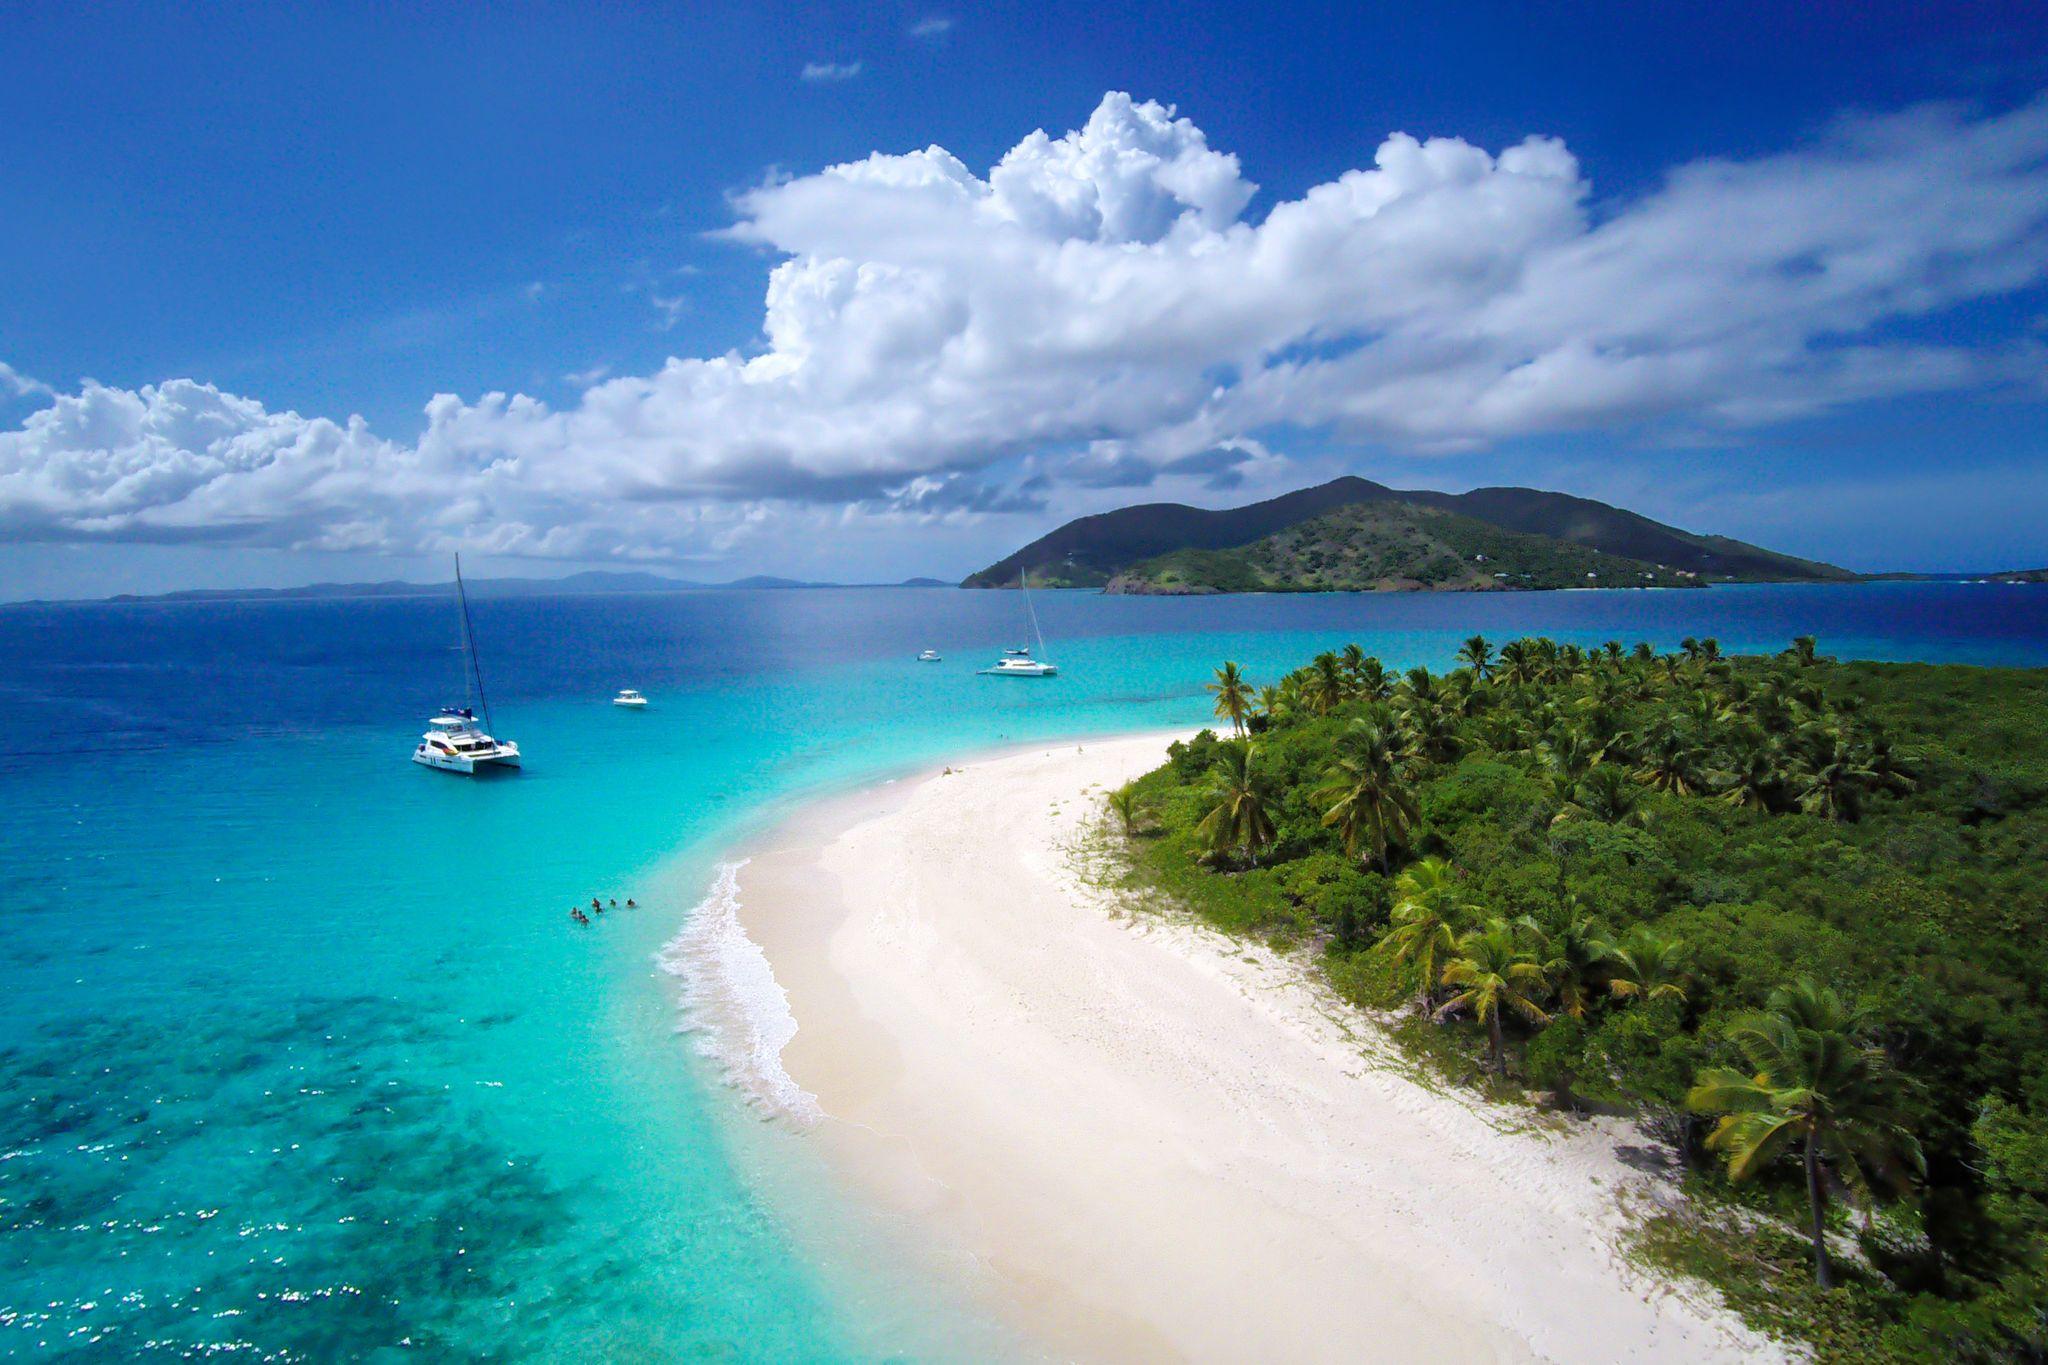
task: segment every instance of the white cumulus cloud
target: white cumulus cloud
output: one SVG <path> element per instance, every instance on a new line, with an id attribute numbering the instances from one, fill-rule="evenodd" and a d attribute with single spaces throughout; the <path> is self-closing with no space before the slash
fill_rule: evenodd
<path id="1" fill-rule="evenodd" d="M 781 177 L 737 196 L 730 236 L 772 252 L 759 349 L 671 360 L 655 373 L 602 379 L 562 410 L 521 395 L 435 396 L 421 440 L 406 446 L 180 380 L 129 392 L 89 384 L 0 436 L 0 531 L 18 538 L 217 538 L 281 545 L 651 558 L 729 545 L 776 517 L 971 516 L 1029 504 L 1067 464 L 1074 485 L 1136 486 L 1163 472 L 1226 489 L 1284 463 L 1267 447 L 1290 428 L 1410 450 L 1465 448 L 1542 433 L 1643 428 L 1693 435 L 1786 420 L 1877 397 L 1986 386 L 2039 373 L 2038 339 L 1945 344 L 1926 322 L 1970 301 L 2039 284 L 2048 270 L 2048 101 L 1987 117 L 1944 105 L 1842 120 L 1817 140 L 1771 157 L 1689 163 L 1635 201 L 1598 206 L 1585 171 L 1561 141 L 1535 136 L 1494 153 L 1454 138 L 1387 137 L 1365 165 L 1251 217 L 1256 185 L 1173 108 L 1111 93 L 1075 132 L 1029 135 L 981 174 L 938 146 Z M 990 491 L 976 475 L 1016 456 L 1042 476 L 1034 486 Z"/>

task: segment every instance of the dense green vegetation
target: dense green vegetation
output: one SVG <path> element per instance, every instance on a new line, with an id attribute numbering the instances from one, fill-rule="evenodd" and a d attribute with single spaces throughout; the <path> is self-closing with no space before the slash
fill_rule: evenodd
<path id="1" fill-rule="evenodd" d="M 2042 1360 L 2048 1349 L 2048 672 L 1830 662 L 1804 637 L 1779 657 L 1723 659 L 1712 640 L 1688 641 L 1682 654 L 1518 640 L 1498 648 L 1475 636 L 1455 672 L 1392 675 L 1353 646 L 1262 687 L 1228 664 L 1211 688 L 1232 733 L 1173 745 L 1168 763 L 1113 797 L 1135 877 L 1228 929 L 1313 947 L 1333 987 L 1386 1017 L 1427 1063 L 1512 1101 L 1633 1113 L 1687 1162 L 1695 1215 L 1645 1226 L 1645 1255 L 1713 1278 L 1753 1321 L 1810 1339 L 1826 1359 Z"/>
<path id="2" fill-rule="evenodd" d="M 1115 593 L 1180 594 L 1259 591 L 1470 590 L 1560 589 L 1574 587 L 1700 587 L 1698 576 L 1547 536 L 1505 530 L 1471 517 L 1401 501 L 1383 501 L 1346 507 L 1235 549 L 1183 549 L 1137 563 L 1109 580 L 1108 591 Z"/>

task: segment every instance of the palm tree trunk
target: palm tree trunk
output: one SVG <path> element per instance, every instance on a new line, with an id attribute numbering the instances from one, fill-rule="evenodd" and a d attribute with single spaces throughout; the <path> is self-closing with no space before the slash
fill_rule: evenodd
<path id="1" fill-rule="evenodd" d="M 1811 1215 L 1811 1234 L 1815 1257 L 1817 1285 L 1823 1289 L 1833 1288 L 1833 1275 L 1825 1240 L 1823 1213 L 1824 1189 L 1822 1184 L 1817 1144 L 1810 1136 L 1804 1144 L 1804 1164 Z"/>
<path id="2" fill-rule="evenodd" d="M 1496 1008 L 1488 1017 L 1489 1042 L 1492 1068 L 1497 1076 L 1504 1073 L 1504 1044 L 1499 1012 Z"/>

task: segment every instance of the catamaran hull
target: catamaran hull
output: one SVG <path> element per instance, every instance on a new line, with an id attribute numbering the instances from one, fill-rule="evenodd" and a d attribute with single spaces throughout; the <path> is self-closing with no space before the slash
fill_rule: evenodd
<path id="1" fill-rule="evenodd" d="M 1031 669 L 994 667 L 978 671 L 983 676 L 990 676 L 1020 678 L 1037 678 L 1057 676 L 1057 667 L 1048 665 Z"/>
<path id="2" fill-rule="evenodd" d="M 473 775 L 480 771 L 496 768 L 515 769 L 520 767 L 520 756 L 516 751 L 478 757 L 440 753 L 424 745 L 416 747 L 413 761 L 437 770 L 465 775 Z"/>

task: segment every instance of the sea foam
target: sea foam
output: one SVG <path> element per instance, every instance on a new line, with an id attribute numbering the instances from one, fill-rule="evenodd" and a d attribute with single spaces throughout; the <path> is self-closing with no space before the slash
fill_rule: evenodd
<path id="1" fill-rule="evenodd" d="M 658 958 L 663 969 L 683 982 L 681 1031 L 695 1035 L 697 1050 L 720 1065 L 727 1082 L 769 1113 L 808 1123 L 823 1117 L 814 1096 L 800 1087 L 782 1066 L 781 1053 L 798 1030 L 786 996 L 760 946 L 749 937 L 739 919 L 739 873 L 746 860 L 721 864 L 708 892 L 689 915 L 681 932 L 664 947 Z"/>

